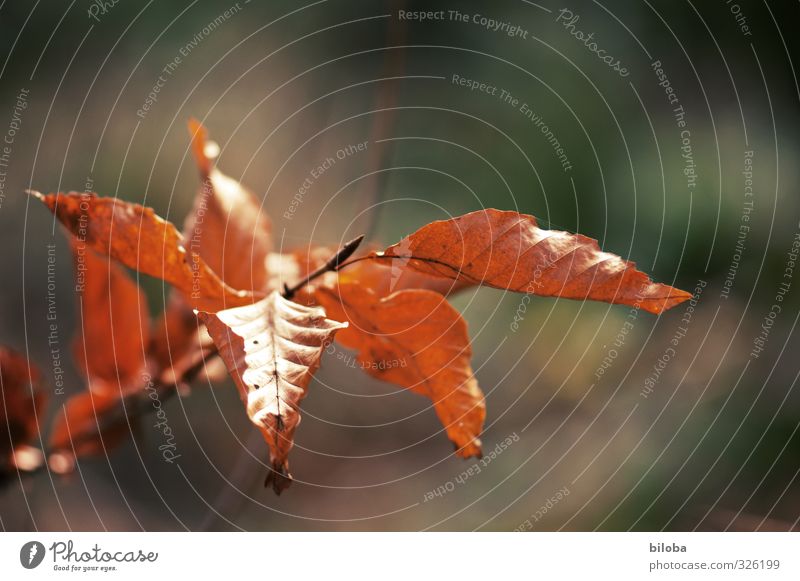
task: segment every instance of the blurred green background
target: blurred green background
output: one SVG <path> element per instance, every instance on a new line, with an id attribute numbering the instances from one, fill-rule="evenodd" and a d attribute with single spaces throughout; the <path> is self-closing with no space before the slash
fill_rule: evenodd
<path id="1" fill-rule="evenodd" d="M 148 205 L 179 225 L 189 210 L 199 181 L 188 151 L 187 118 L 201 118 L 221 147 L 220 167 L 255 190 L 274 223 L 276 245 L 287 250 L 312 241 L 331 245 L 365 232 L 374 244 L 392 243 L 425 223 L 489 206 L 537 215 L 543 226 L 585 233 L 662 281 L 690 291 L 705 283 L 688 327 L 685 304 L 659 317 L 638 313 L 623 345 L 613 345 L 630 314 L 627 307 L 539 298 L 532 299 L 516 332 L 511 327 L 521 296 L 489 289 L 465 292 L 453 300 L 471 325 L 476 375 L 487 396 L 486 453 L 511 435 L 519 439 L 463 483 L 455 480 L 475 462 L 456 459 L 427 400 L 366 377 L 329 356 L 311 387 L 291 463 L 296 484 L 279 498 L 263 487 L 265 444 L 250 426 L 231 381 L 214 389 L 202 385 L 166 406 L 182 457 L 179 468 L 160 459 L 157 432 L 148 429 L 105 458 L 84 461 L 70 479 L 44 473 L 14 481 L 0 493 L 3 529 L 140 530 L 475 530 L 785 530 L 798 527 L 800 515 L 800 398 L 796 390 L 800 280 L 785 278 L 787 255 L 799 230 L 798 163 L 800 96 L 796 74 L 798 5 L 790 2 L 721 1 L 485 2 L 215 2 L 27 2 L 16 0 L 0 4 L 0 133 L 6 134 L 21 90 L 29 91 L 12 143 L 0 211 L 3 283 L 0 287 L 0 341 L 28 354 L 44 370 L 46 389 L 53 391 L 46 317 L 47 244 L 56 243 L 58 326 L 65 347 L 76 324 L 69 245 L 49 214 L 23 191 L 83 190 L 89 179 L 98 193 Z M 343 146 L 366 141 L 367 150 L 338 162 L 309 188 L 291 219 L 283 216 L 308 173 Z M 759 357 L 750 354 L 782 281 L 792 283 Z M 615 72 L 570 32 L 582 31 L 628 69 L 627 77 Z M 642 391 L 680 326 L 687 329 L 647 398 Z M 157 281 L 143 280 L 154 315 L 162 309 L 167 290 Z M 495 95 L 454 84 L 453 74 L 498 88 Z M 696 181 L 688 183 L 681 131 L 687 130 Z M 652 64 L 659 61 L 679 102 L 671 105 Z M 400 11 L 443 11 L 443 21 L 400 18 Z M 521 28 L 515 37 L 482 25 L 480 16 Z M 519 110 L 523 102 L 547 124 L 551 138 Z M 745 157 L 752 150 L 752 197 L 745 196 Z M 71 361 L 67 394 L 85 389 Z M 147 111 L 142 110 L 161 74 L 163 86 Z M 551 140 L 557 139 L 571 165 L 566 171 Z M 686 127 L 677 127 L 674 107 L 684 109 Z M 518 99 L 516 106 L 498 97 L 503 89 Z M 52 412 L 66 400 L 51 393 Z M 450 9 L 467 15 L 467 22 L 450 18 Z M 614 363 L 597 375 L 612 349 Z"/>

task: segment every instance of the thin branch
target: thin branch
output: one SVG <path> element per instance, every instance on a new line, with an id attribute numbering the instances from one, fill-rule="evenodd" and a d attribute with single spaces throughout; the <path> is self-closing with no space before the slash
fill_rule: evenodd
<path id="1" fill-rule="evenodd" d="M 334 272 L 345 266 L 345 262 L 355 251 L 364 239 L 364 234 L 347 243 L 330 259 L 326 263 L 309 274 L 302 280 L 291 287 L 285 284 L 283 294 L 284 298 L 291 299 L 297 291 L 312 281 L 328 272 Z"/>

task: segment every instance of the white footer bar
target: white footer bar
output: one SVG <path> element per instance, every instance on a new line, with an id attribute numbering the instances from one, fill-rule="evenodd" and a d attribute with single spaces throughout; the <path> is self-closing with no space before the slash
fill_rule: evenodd
<path id="1" fill-rule="evenodd" d="M 793 533 L 6 533 L 0 534 L 0 571 L 3 579 L 36 579 L 47 578 L 137 580 L 166 578 L 196 573 L 204 578 L 218 574 L 248 576 L 266 579 L 383 580 L 496 578 L 500 575 L 513 575 L 513 579 L 544 579 L 575 578 L 582 575 L 620 580 L 665 579 L 757 579 L 761 580 L 800 579 L 800 536 Z"/>

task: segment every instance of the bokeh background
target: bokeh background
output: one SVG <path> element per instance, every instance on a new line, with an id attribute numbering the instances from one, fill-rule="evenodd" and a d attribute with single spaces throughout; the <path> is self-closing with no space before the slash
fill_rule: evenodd
<path id="1" fill-rule="evenodd" d="M 190 115 L 201 119 L 221 146 L 220 168 L 253 188 L 273 220 L 277 245 L 286 250 L 312 241 L 331 245 L 364 232 L 374 244 L 392 243 L 425 223 L 488 206 L 536 215 L 543 225 L 597 237 L 602 247 L 634 261 L 657 280 L 700 293 L 691 313 L 684 304 L 659 317 L 638 313 L 622 345 L 614 343 L 630 315 L 629 308 L 534 297 L 514 331 L 521 296 L 484 288 L 453 298 L 470 324 L 477 377 L 487 396 L 486 453 L 510 436 L 515 441 L 466 480 L 459 476 L 475 462 L 456 459 L 427 400 L 379 382 L 329 356 L 311 386 L 291 463 L 296 482 L 281 498 L 264 488 L 266 445 L 250 426 L 231 382 L 212 388 L 203 385 L 165 405 L 181 456 L 179 467 L 161 460 L 158 433 L 145 420 L 141 434 L 104 458 L 84 460 L 71 478 L 45 472 L 14 479 L 0 491 L 2 529 L 85 530 L 790 530 L 800 519 L 800 409 L 797 325 L 800 273 L 785 277 L 799 226 L 798 165 L 800 94 L 796 71 L 798 2 L 663 0 L 444 2 L 318 0 L 310 1 L 7 1 L 0 3 L 0 134 L 7 135 L 21 90 L 28 93 L 10 151 L 0 206 L 0 341 L 23 352 L 43 370 L 53 414 L 66 398 L 55 394 L 47 338 L 47 244 L 57 244 L 56 285 L 60 341 L 67 349 L 76 318 L 70 248 L 47 210 L 23 194 L 24 190 L 93 190 L 150 206 L 181 224 L 198 186 L 185 124 Z M 367 150 L 338 162 L 312 185 L 290 220 L 284 215 L 308 172 L 344 146 L 367 141 Z M 684 112 L 695 176 L 687 176 L 687 144 L 652 64 L 659 60 Z M 564 8 L 580 18 L 572 23 L 628 69 L 626 77 L 609 68 L 564 26 Z M 782 282 L 791 283 L 759 357 L 751 353 Z M 543 119 L 571 162 L 566 170 L 547 135 L 519 110 L 522 102 Z M 686 329 L 650 394 L 644 386 L 682 326 Z M 163 308 L 166 290 L 160 282 L 142 279 L 154 316 Z M 422 22 L 399 18 L 399 10 L 444 10 L 444 20 Z M 141 111 L 163 68 L 181 56 L 148 111 Z M 516 37 L 484 27 L 475 14 L 520 27 Z M 453 82 L 453 74 L 497 87 L 497 95 L 472 90 Z M 85 389 L 72 361 L 68 361 L 66 395 Z M 752 196 L 745 195 L 745 152 L 752 152 Z M 519 100 L 517 107 L 498 98 L 503 89 Z M 467 23 L 450 17 L 449 9 L 468 15 Z"/>

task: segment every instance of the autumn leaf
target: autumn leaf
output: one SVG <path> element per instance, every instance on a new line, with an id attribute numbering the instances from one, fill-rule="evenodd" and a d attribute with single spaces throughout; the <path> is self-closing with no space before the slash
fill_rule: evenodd
<path id="1" fill-rule="evenodd" d="M 140 388 L 147 363 L 145 350 L 149 340 L 149 314 L 146 300 L 138 286 L 121 266 L 73 239 L 72 244 L 75 265 L 79 313 L 79 326 L 74 342 L 74 356 L 77 364 L 85 373 L 91 390 L 106 393 L 123 393 Z"/>
<path id="2" fill-rule="evenodd" d="M 255 196 L 243 186 L 217 169 L 214 164 L 216 156 L 214 143 L 209 141 L 207 131 L 196 119 L 190 119 L 189 124 L 193 152 L 203 184 L 195 196 L 193 211 L 185 219 L 183 238 L 192 250 L 230 287 L 244 290 L 263 289 L 267 286 L 268 261 L 271 247 L 271 227 L 268 218 L 261 211 Z M 213 346 L 213 342 L 191 307 L 180 293 L 172 293 L 162 315 L 158 317 L 149 351 L 158 369 L 157 374 L 164 384 L 181 383 L 187 370 L 191 369 Z M 212 358 L 197 377 L 202 380 L 220 381 L 226 373 L 224 364 Z"/>
<path id="3" fill-rule="evenodd" d="M 16 467 L 27 470 L 36 468 L 20 461 L 19 454 L 24 453 L 25 457 L 29 457 L 27 442 L 31 441 L 39 432 L 39 421 L 44 410 L 45 397 L 39 386 L 40 372 L 21 355 L 6 347 L 0 347 L 0 401 L 0 472 L 7 468 Z"/>
<path id="4" fill-rule="evenodd" d="M 155 377 L 164 385 L 184 384 L 186 373 L 197 365 L 200 360 L 205 359 L 205 364 L 195 379 L 213 382 L 222 381 L 227 374 L 224 366 L 219 360 L 208 356 L 214 345 L 203 324 L 199 322 L 194 310 L 188 305 L 180 294 L 171 294 L 163 313 L 156 318 L 148 353 L 153 363 Z"/>
<path id="5" fill-rule="evenodd" d="M 267 258 L 271 249 L 271 226 L 269 220 L 252 192 L 237 181 L 225 175 L 215 167 L 213 157 L 208 152 L 211 145 L 208 141 L 206 129 L 193 118 L 189 123 L 189 130 L 192 137 L 192 148 L 202 180 L 202 185 L 195 198 L 194 207 L 185 224 L 184 235 L 190 250 L 197 253 L 214 272 L 231 288 L 247 290 L 265 290 L 268 281 Z"/>
<path id="6" fill-rule="evenodd" d="M 248 207 L 240 208 L 248 192 L 237 191 L 231 180 L 211 170 L 209 185 L 200 192 L 207 197 L 197 201 L 194 212 L 187 221 L 195 238 L 182 239 L 172 224 L 159 218 L 150 209 L 116 200 L 78 193 L 49 195 L 34 194 L 48 206 L 72 234 L 82 311 L 82 328 L 76 341 L 76 361 L 86 372 L 93 394 L 83 393 L 70 399 L 53 428 L 51 463 L 64 473 L 74 468 L 74 457 L 98 455 L 119 444 L 129 432 L 126 417 L 119 418 L 126 397 L 142 390 L 148 362 L 160 385 L 181 385 L 187 373 L 194 372 L 213 343 L 195 316 L 192 306 L 216 310 L 226 305 L 252 302 L 252 295 L 234 290 L 220 280 L 204 260 L 208 258 L 216 265 L 225 266 L 223 239 L 214 237 L 237 226 L 242 236 L 251 222 L 261 229 L 258 240 L 265 254 L 269 251 L 269 223 L 263 219 L 254 221 L 251 216 L 255 204 L 251 199 Z M 173 294 L 149 341 L 149 318 L 144 297 L 120 266 L 98 254 L 104 253 L 125 265 L 173 284 L 182 293 Z M 242 274 L 250 271 L 249 264 L 238 258 L 228 272 L 235 284 L 249 285 Z M 225 367 L 211 359 L 192 379 L 203 375 L 208 379 L 219 379 Z M 196 251 L 186 252 L 183 241 L 198 242 Z M 234 244 L 238 249 L 242 243 L 241 235 Z M 266 272 L 262 259 L 261 272 Z"/>
<path id="7" fill-rule="evenodd" d="M 374 257 L 382 262 L 387 259 L 407 261 L 407 266 L 424 274 L 543 296 L 594 300 L 639 307 L 651 313 L 658 314 L 690 298 L 690 293 L 662 284 L 654 283 L 632 263 L 612 254 L 601 251 L 596 240 L 583 236 L 560 231 L 539 229 L 535 217 L 511 211 L 488 209 L 471 213 L 452 219 L 430 223 Z"/>
<path id="8" fill-rule="evenodd" d="M 211 310 L 251 303 L 253 298 L 251 293 L 236 290 L 225 284 L 203 260 L 200 256 L 185 249 L 183 240 L 173 224 L 157 216 L 152 209 L 113 198 L 99 197 L 95 194 L 75 192 L 43 195 L 37 192 L 30 192 L 49 208 L 60 221 L 78 240 L 97 252 L 108 255 L 126 266 L 147 275 L 163 279 L 181 291 L 193 307 Z"/>
<path id="9" fill-rule="evenodd" d="M 343 345 L 357 350 L 361 367 L 376 378 L 401 386 L 430 399 L 440 420 L 459 455 L 466 458 L 481 455 L 480 435 L 485 417 L 484 398 L 470 367 L 471 349 L 467 326 L 461 315 L 437 292 L 426 290 L 402 290 L 382 298 L 363 284 L 339 284 L 336 289 L 318 288 L 316 294 L 320 303 L 334 319 L 347 321 L 351 324 L 337 335 L 337 341 Z"/>
<path id="10" fill-rule="evenodd" d="M 338 273 L 338 283 L 357 283 L 369 288 L 380 297 L 387 296 L 396 291 L 408 289 L 425 289 L 435 291 L 444 295 L 450 295 L 476 284 L 464 278 L 456 279 L 444 278 L 423 273 L 407 266 L 402 258 L 384 262 L 377 260 L 361 260 L 345 268 Z"/>
<path id="11" fill-rule="evenodd" d="M 272 470 L 266 480 L 278 494 L 291 483 L 287 457 L 293 445 L 294 433 L 300 421 L 299 404 L 306 394 L 313 374 L 319 366 L 324 347 L 330 341 L 337 330 L 345 328 L 346 324 L 327 319 L 323 309 L 303 306 L 286 299 L 275 290 L 264 299 L 254 304 L 213 313 L 200 312 L 198 317 L 205 324 L 238 388 L 249 418 L 261 431 L 269 447 Z"/>
<path id="12" fill-rule="evenodd" d="M 313 244 L 290 252 L 272 252 L 270 222 L 253 193 L 215 167 L 216 154 L 205 129 L 197 120 L 190 120 L 191 146 L 202 181 L 183 233 L 144 206 L 86 193 L 35 194 L 74 237 L 82 325 L 76 346 L 76 359 L 88 378 L 90 389 L 70 398 L 55 419 L 50 436 L 50 467 L 57 472 L 72 471 L 77 457 L 104 454 L 127 437 L 139 416 L 152 408 L 147 391 L 166 398 L 204 373 L 208 380 L 218 373 L 207 361 L 222 362 L 232 376 L 250 419 L 261 431 L 269 447 L 271 470 L 266 481 L 278 494 L 291 483 L 288 458 L 300 420 L 300 408 L 325 347 L 337 332 L 341 344 L 354 349 L 363 369 L 375 377 L 428 397 L 460 457 L 480 456 L 480 436 L 485 418 L 485 401 L 470 364 L 471 350 L 466 322 L 445 296 L 471 286 L 483 285 L 537 295 L 627 304 L 658 314 L 691 297 L 689 293 L 650 280 L 630 262 L 600 249 L 596 241 L 581 235 L 540 229 L 532 216 L 490 209 L 430 224 L 383 251 L 348 260 L 364 238 L 357 238 L 337 249 Z M 7 399 L 5 386 L 3 407 L 12 436 L 0 460 L 19 466 L 26 440 L 35 432 L 35 418 L 41 404 L 35 390 L 17 390 L 18 400 Z M 168 281 L 175 289 L 152 331 L 145 298 L 124 267 Z M 14 366 L 2 359 L 3 373 Z M 34 382 L 29 372 L 25 385 Z"/>
<path id="13" fill-rule="evenodd" d="M 213 343 L 194 313 L 184 302 L 180 294 L 173 294 L 145 349 L 141 343 L 141 337 L 123 326 L 124 319 L 113 323 L 113 338 L 106 338 L 108 345 L 99 344 L 111 323 L 109 319 L 103 319 L 105 304 L 101 299 L 98 305 L 85 307 L 94 311 L 92 322 L 85 316 L 84 325 L 96 325 L 98 329 L 87 329 L 95 348 L 83 350 L 83 341 L 76 342 L 78 364 L 85 363 L 93 371 L 89 384 L 90 390 L 71 397 L 54 421 L 50 441 L 51 454 L 49 461 L 52 470 L 64 474 L 74 470 L 76 458 L 104 455 L 122 443 L 138 425 L 137 418 L 143 411 L 152 408 L 152 395 L 158 393 L 163 398 L 171 397 L 175 388 L 200 377 L 215 382 L 225 377 L 225 368 L 221 361 L 207 356 L 213 348 Z M 114 342 L 117 349 L 122 348 L 124 340 L 131 341 L 132 357 L 115 357 L 109 343 Z M 124 373 L 126 360 L 141 365 L 136 373 Z M 97 256 L 93 259 L 105 268 L 107 259 Z M 140 325 L 138 319 L 128 321 L 128 325 Z M 127 293 L 120 293 L 113 296 L 121 300 Z M 100 372 L 108 380 L 97 380 Z M 115 378 L 117 373 L 120 377 L 119 388 Z M 88 293 L 82 300 L 89 301 Z M 112 268 L 121 269 L 112 263 Z"/>
<path id="14" fill-rule="evenodd" d="M 148 368 L 147 350 L 150 339 L 150 319 L 146 299 L 138 286 L 120 264 L 107 255 L 98 253 L 85 242 L 71 236 L 70 244 L 73 253 L 78 311 L 78 329 L 73 342 L 74 360 L 86 377 L 89 390 L 71 397 L 54 419 L 49 440 L 50 455 L 47 461 L 54 472 L 64 474 L 73 471 L 76 457 L 104 454 L 122 442 L 129 432 L 127 422 L 121 422 L 118 416 L 112 423 L 112 413 L 122 409 L 122 401 L 127 396 L 141 391 Z"/>
<path id="15" fill-rule="evenodd" d="M 203 184 L 196 196 L 193 211 L 187 218 L 184 229 L 184 239 L 190 242 L 190 249 L 196 251 L 226 284 L 238 289 L 270 291 L 283 289 L 285 285 L 292 285 L 317 268 L 337 252 L 338 248 L 313 244 L 283 252 L 271 252 L 271 223 L 253 193 L 237 181 L 223 174 L 215 165 L 215 144 L 209 141 L 207 129 L 198 120 L 190 119 L 189 131 L 192 136 L 192 149 Z"/>
<path id="16" fill-rule="evenodd" d="M 87 376 L 89 391 L 72 396 L 55 419 L 51 430 L 49 463 L 52 470 L 62 474 L 73 471 L 76 458 L 103 455 L 123 442 L 132 431 L 126 409 L 135 416 L 151 372 L 158 378 L 159 385 L 170 386 L 182 382 L 184 374 L 195 366 L 203 348 L 209 349 L 213 344 L 198 322 L 194 313 L 179 293 L 173 294 L 162 319 L 151 337 L 149 313 L 144 295 L 122 266 L 107 256 L 99 254 L 73 237 L 71 244 L 74 256 L 80 323 L 74 342 L 75 361 Z M 225 372 L 217 367 L 215 373 Z"/>
<path id="17" fill-rule="evenodd" d="M 130 434 L 133 427 L 125 413 L 123 403 L 124 399 L 117 394 L 86 391 L 71 397 L 56 415 L 53 421 L 48 444 L 50 451 L 48 462 L 51 470 L 62 475 L 73 471 L 76 458 L 88 456 L 103 456 L 123 442 Z"/>

